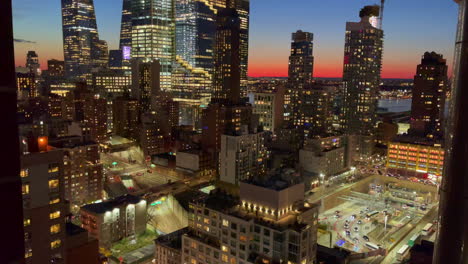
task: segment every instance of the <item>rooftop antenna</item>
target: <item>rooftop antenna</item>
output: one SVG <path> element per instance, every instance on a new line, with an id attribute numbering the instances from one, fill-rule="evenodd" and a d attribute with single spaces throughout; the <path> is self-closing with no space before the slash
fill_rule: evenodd
<path id="1" fill-rule="evenodd" d="M 384 28 L 382 27 L 383 23 L 384 6 L 385 0 L 381 0 L 380 9 L 380 19 L 379 17 L 380 21 L 380 29 Z"/>

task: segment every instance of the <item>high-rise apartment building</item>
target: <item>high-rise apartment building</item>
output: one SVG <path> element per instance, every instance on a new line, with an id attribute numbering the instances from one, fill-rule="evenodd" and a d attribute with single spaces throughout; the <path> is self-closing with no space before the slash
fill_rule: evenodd
<path id="1" fill-rule="evenodd" d="M 20 174 L 22 182 L 24 219 L 25 245 L 25 256 L 27 264 L 58 263 L 63 263 L 65 251 L 64 247 L 65 231 L 65 218 L 68 211 L 64 197 L 63 180 L 63 152 L 59 150 L 44 151 L 47 145 L 47 138 L 39 137 L 36 142 L 31 142 L 30 148 L 34 144 L 38 144 L 42 152 L 36 150 L 30 149 L 30 153 L 21 156 L 21 170 Z"/>
<path id="2" fill-rule="evenodd" d="M 107 126 L 107 122 L 108 118 L 107 113 L 107 105 L 106 100 L 97 96 L 89 97 L 84 105 L 84 119 L 82 123 L 83 134 L 87 140 L 91 140 L 100 143 L 104 142 L 108 139 Z"/>
<path id="3" fill-rule="evenodd" d="M 63 38 L 65 69 L 66 76 L 70 78 L 84 78 L 89 75 L 93 66 L 101 64 L 107 52 L 107 44 L 99 39 L 97 27 L 93 0 L 62 0 L 62 16 Z"/>
<path id="4" fill-rule="evenodd" d="M 299 30 L 292 34 L 291 51 L 289 58 L 288 76 L 289 81 L 297 85 L 300 85 L 311 81 L 313 76 L 314 57 L 313 56 L 313 34 L 309 32 L 304 32 L 301 30 Z"/>
<path id="5" fill-rule="evenodd" d="M 310 138 L 326 136 L 332 132 L 333 110 L 333 96 L 335 87 L 331 86 L 316 84 L 307 84 L 300 89 L 294 89 L 297 95 L 296 99 L 292 103 L 294 111 L 292 113 L 292 118 L 294 127 L 299 128 L 303 131 L 305 138 Z"/>
<path id="6" fill-rule="evenodd" d="M 283 121 L 284 105 L 284 99 L 285 87 L 281 84 L 270 90 L 267 89 L 263 90 L 258 90 L 248 94 L 253 108 L 253 114 L 257 115 L 259 119 L 259 125 L 262 126 L 264 131 L 270 131 L 274 133 L 281 127 Z"/>
<path id="7" fill-rule="evenodd" d="M 48 67 L 48 75 L 50 76 L 59 77 L 63 77 L 65 72 L 65 70 L 64 61 L 56 60 L 57 59 L 52 59 L 47 61 Z"/>
<path id="8" fill-rule="evenodd" d="M 163 126 L 157 121 L 162 120 L 154 113 L 144 113 L 141 117 L 141 125 L 139 133 L 139 142 L 141 146 L 143 152 L 145 156 L 150 156 L 166 152 L 165 143 L 167 139 L 167 133 L 163 130 Z"/>
<path id="9" fill-rule="evenodd" d="M 360 11 L 361 22 L 346 22 L 346 28 L 343 78 L 343 90 L 342 127 L 346 133 L 360 136 L 359 151 L 361 157 L 367 156 L 372 152 L 373 142 L 372 138 L 375 134 L 376 124 L 376 115 L 378 94 L 380 82 L 380 76 L 382 60 L 383 38 L 383 30 L 378 27 L 379 6 L 366 6 Z"/>
<path id="10" fill-rule="evenodd" d="M 240 41 L 241 32 L 240 27 L 241 21 L 236 10 L 232 8 L 228 8 L 219 12 L 217 16 L 215 45 L 214 65 L 215 67 L 213 81 L 213 93 L 212 102 L 226 104 L 239 104 L 241 95 L 240 83 L 241 73 L 241 62 L 240 58 L 241 46 L 241 39 Z"/>
<path id="11" fill-rule="evenodd" d="M 217 192 L 213 192 L 209 195 L 195 197 L 189 206 L 189 230 L 181 238 L 182 242 L 180 263 L 186 264 L 203 262 L 216 263 L 297 263 L 311 264 L 315 262 L 316 250 L 318 206 L 314 204 L 304 203 L 304 184 L 298 184 L 290 183 L 280 179 L 271 179 L 263 183 L 255 182 L 240 182 L 240 197 L 236 198 Z"/>
<path id="12" fill-rule="evenodd" d="M 249 27 L 250 17 L 249 19 L 250 11 L 250 0 L 226 0 L 226 8 L 234 8 L 239 16 L 240 24 L 240 48 L 239 52 L 240 58 L 240 77 L 241 81 L 240 83 L 241 87 L 240 89 L 241 93 L 241 97 L 247 97 L 247 84 L 248 80 L 247 76 L 248 68 L 249 32 Z"/>
<path id="13" fill-rule="evenodd" d="M 131 54 L 132 58 L 137 58 L 158 59 L 161 67 L 160 74 L 160 80 L 161 90 L 166 91 L 170 91 L 172 84 L 172 64 L 175 56 L 174 47 L 174 11 L 173 0 L 145 0 L 141 1 L 131 1 L 132 24 L 131 31 L 131 42 L 132 40 Z"/>
<path id="14" fill-rule="evenodd" d="M 313 52 L 313 34 L 309 32 L 304 32 L 299 30 L 292 34 L 292 39 L 289 59 L 288 76 L 288 84 L 285 99 L 285 112 L 284 114 L 285 126 L 291 128 L 301 126 L 303 123 L 300 116 L 298 116 L 300 109 L 299 101 L 301 100 L 303 95 L 302 90 L 307 85 L 311 83 L 313 75 L 313 65 L 314 61 Z"/>
<path id="15" fill-rule="evenodd" d="M 76 88 L 70 96 L 73 102 L 73 120 L 79 122 L 82 130 L 82 134 L 86 141 L 93 141 L 101 143 L 108 139 L 107 128 L 107 122 L 108 118 L 107 113 L 107 105 L 106 100 L 88 90 L 85 83 L 79 83 Z"/>
<path id="16" fill-rule="evenodd" d="M 414 85 L 412 91 L 411 117 L 410 132 L 423 136 L 434 137 L 440 137 L 442 134 L 443 121 L 447 88 L 447 72 L 448 68 L 446 62 L 442 55 L 434 52 L 426 52 L 421 59 L 421 64 L 417 65 L 417 70 L 414 79 Z"/>
<path id="17" fill-rule="evenodd" d="M 37 76 L 38 75 L 41 73 L 40 66 L 37 53 L 34 51 L 28 51 L 26 59 L 26 66 L 29 70 L 29 71 Z"/>
<path id="18" fill-rule="evenodd" d="M 99 151 L 99 145 L 94 142 L 83 142 L 81 137 L 74 136 L 50 139 L 49 143 L 52 147 L 63 150 L 64 155 L 63 162 L 63 171 L 61 180 L 63 181 L 65 197 L 71 204 L 80 206 L 84 204 L 102 199 L 103 183 L 103 165 L 100 160 Z"/>
<path id="19" fill-rule="evenodd" d="M 23 73 L 17 72 L 16 75 L 17 88 L 18 98 L 20 99 L 33 98 L 37 96 L 38 96 L 36 81 L 36 76 L 35 74 L 31 72 L 27 73 Z"/>
<path id="20" fill-rule="evenodd" d="M 254 119 L 252 113 L 252 107 L 241 99 L 241 20 L 235 8 L 226 8 L 219 12 L 217 16 L 216 27 L 213 87 L 213 95 L 210 104 L 203 114 L 202 146 L 213 154 L 213 161 L 218 161 L 218 153 L 221 149 L 221 135 L 227 135 L 238 136 L 253 133 L 257 133 L 257 124 Z"/>
<path id="21" fill-rule="evenodd" d="M 138 137 L 138 129 L 140 117 L 139 104 L 137 100 L 125 97 L 119 97 L 114 100 L 112 105 L 113 109 L 113 134 L 121 136 L 127 138 L 136 140 Z"/>
<path id="22" fill-rule="evenodd" d="M 133 59 L 131 63 L 132 65 L 132 82 L 131 95 L 139 101 L 142 113 L 150 111 L 152 104 L 153 100 L 157 93 L 161 91 L 160 75 L 161 74 L 161 65 L 159 60 L 139 59 Z"/>
<path id="23" fill-rule="evenodd" d="M 250 133 L 246 133 L 238 136 L 232 135 L 221 135 L 221 150 L 219 156 L 219 169 L 220 181 L 234 185 L 239 185 L 240 181 L 252 179 L 254 177 L 262 176 L 266 174 L 266 164 L 268 156 L 268 152 L 265 143 L 265 137 L 264 133 Z"/>

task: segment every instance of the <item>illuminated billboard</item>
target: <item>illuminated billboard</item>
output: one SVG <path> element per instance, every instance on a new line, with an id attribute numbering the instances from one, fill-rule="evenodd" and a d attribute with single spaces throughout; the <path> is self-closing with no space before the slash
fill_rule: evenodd
<path id="1" fill-rule="evenodd" d="M 130 60 L 131 58 L 131 47 L 129 46 L 123 46 L 122 49 L 123 59 L 126 60 Z"/>

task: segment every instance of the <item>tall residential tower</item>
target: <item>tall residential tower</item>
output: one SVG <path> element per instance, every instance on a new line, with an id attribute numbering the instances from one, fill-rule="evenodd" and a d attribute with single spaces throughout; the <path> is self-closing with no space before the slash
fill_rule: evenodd
<path id="1" fill-rule="evenodd" d="M 291 53 L 289 57 L 289 61 L 288 76 L 290 82 L 298 83 L 302 83 L 307 82 L 312 80 L 314 59 L 313 54 L 313 34 L 309 32 L 303 32 L 302 30 L 298 30 L 298 31 L 292 34 Z"/>
<path id="2" fill-rule="evenodd" d="M 240 67 L 241 89 L 241 96 L 246 98 L 247 94 L 247 85 L 248 59 L 249 37 L 249 22 L 250 4 L 250 0 L 226 0 L 226 8 L 234 8 L 237 12 L 239 16 L 240 22 L 240 48 L 239 52 L 240 56 Z"/>
<path id="3" fill-rule="evenodd" d="M 421 59 L 421 64 L 418 65 L 416 74 L 414 78 L 414 82 L 411 113 L 411 122 L 410 131 L 418 135 L 432 137 L 437 136 L 441 136 L 442 132 L 442 123 L 446 96 L 447 84 L 447 68 L 446 61 L 441 54 L 438 54 L 434 52 L 426 52 Z"/>
<path id="4" fill-rule="evenodd" d="M 342 122 L 342 127 L 345 132 L 351 135 L 357 135 L 359 139 L 358 142 L 359 153 L 363 156 L 367 156 L 372 150 L 373 141 L 372 137 L 375 135 L 376 121 L 377 100 L 380 82 L 380 76 L 382 60 L 383 36 L 383 31 L 378 26 L 379 6 L 365 6 L 360 12 L 361 22 L 346 22 L 346 29 L 343 77 L 343 98 L 344 100 L 342 112 L 343 117 Z"/>

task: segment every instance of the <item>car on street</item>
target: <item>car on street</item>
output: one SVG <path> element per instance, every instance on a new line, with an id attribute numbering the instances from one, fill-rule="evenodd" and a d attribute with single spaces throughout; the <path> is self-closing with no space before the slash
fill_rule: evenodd
<path id="1" fill-rule="evenodd" d="M 369 237 L 365 235 L 364 234 L 363 239 L 368 242 L 369 241 Z"/>
<path id="2" fill-rule="evenodd" d="M 355 220 L 356 219 L 356 215 L 354 213 L 351 217 L 352 220 Z"/>
<path id="3" fill-rule="evenodd" d="M 362 220 L 358 220 L 357 223 L 359 225 L 363 224 L 362 223 Z"/>
<path id="4" fill-rule="evenodd" d="M 359 231 L 359 228 L 358 227 L 354 227 L 354 231 L 357 232 Z"/>
<path id="5" fill-rule="evenodd" d="M 341 212 L 337 210 L 336 212 L 335 210 L 335 214 L 339 214 Z"/>
<path id="6" fill-rule="evenodd" d="M 359 240 L 356 236 L 354 239 L 353 237 L 353 242 L 358 243 L 359 243 Z"/>
<path id="7" fill-rule="evenodd" d="M 346 230 L 345 233 L 346 231 L 346 236 L 350 236 L 351 235 L 350 231 Z"/>

